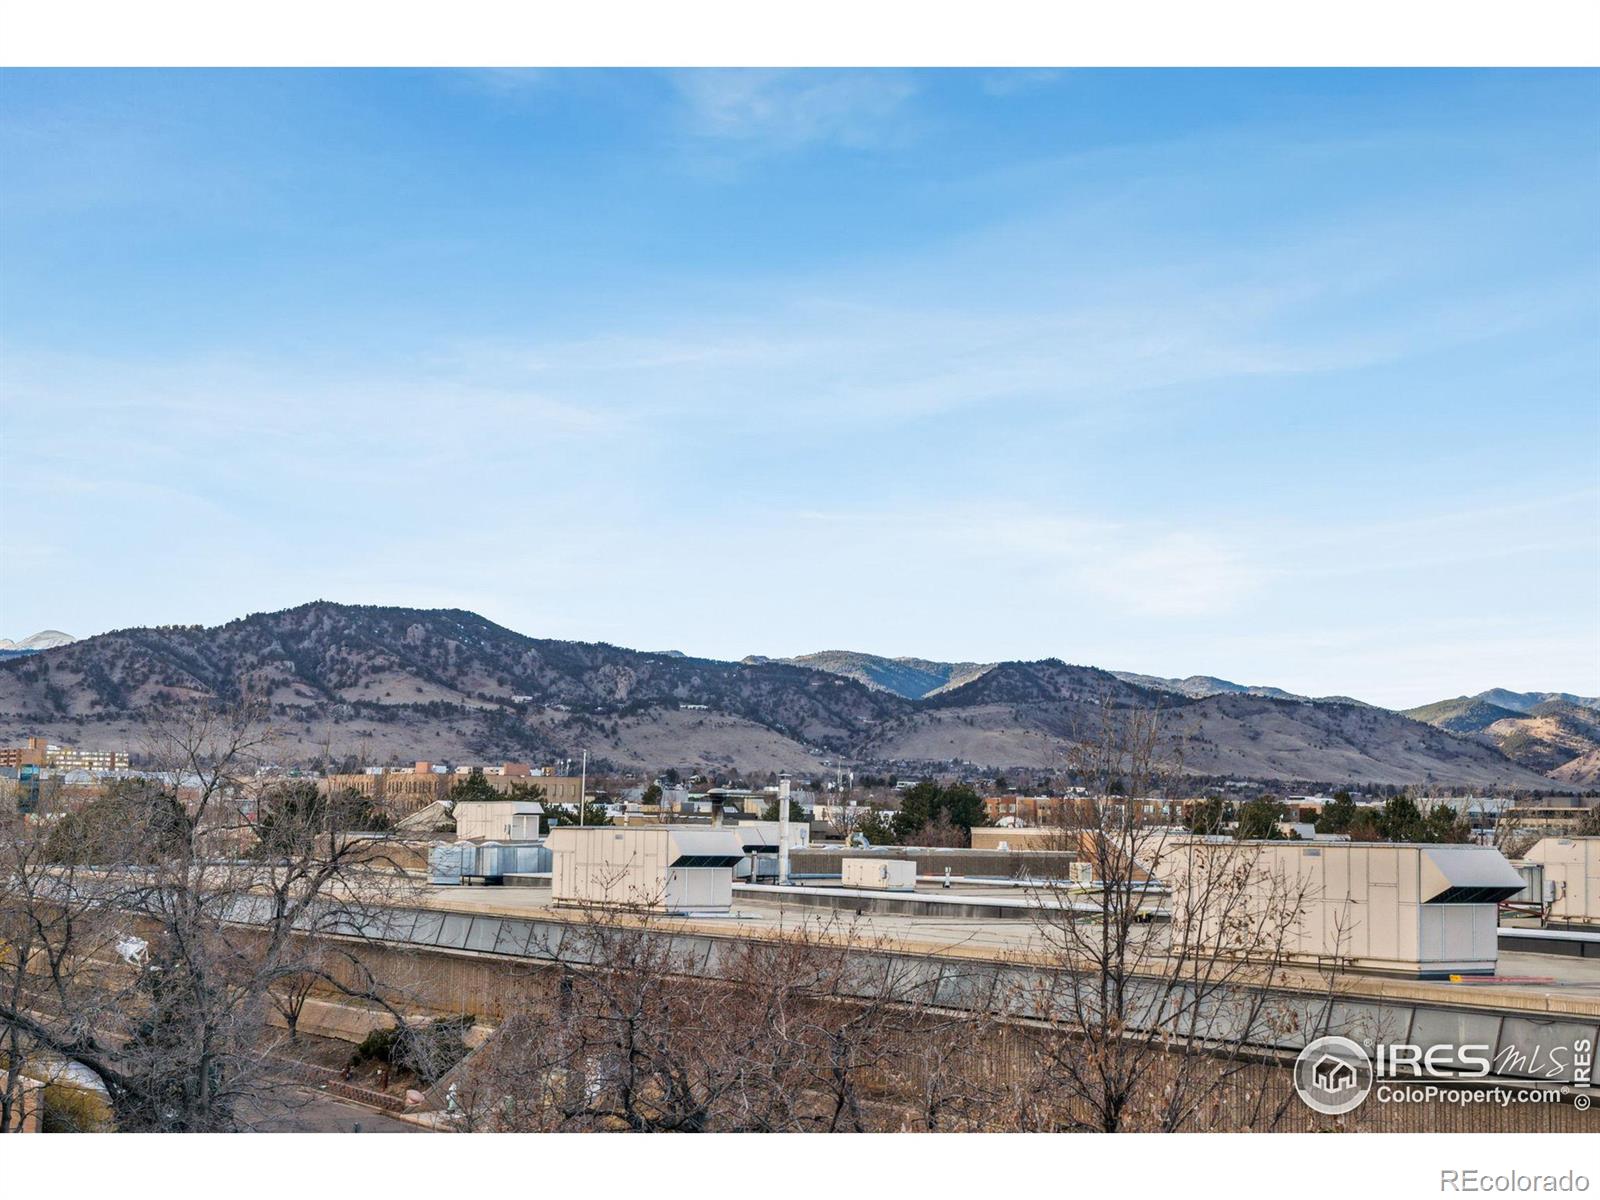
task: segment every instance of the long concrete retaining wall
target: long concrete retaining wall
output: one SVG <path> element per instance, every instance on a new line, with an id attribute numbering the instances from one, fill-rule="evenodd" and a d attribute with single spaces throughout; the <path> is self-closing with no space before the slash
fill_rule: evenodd
<path id="1" fill-rule="evenodd" d="M 1498 996 L 1492 1003 L 1464 988 L 1457 997 L 1444 986 L 1364 979 L 1358 991 L 1308 981 L 1275 986 L 1270 993 L 1272 1020 L 1260 1024 L 1251 1043 L 1264 1051 L 1292 1054 L 1323 1033 L 1344 1035 L 1370 1048 L 1381 1042 L 1432 1046 L 1485 1045 L 1492 1048 L 1499 1076 L 1568 1084 L 1578 1078 L 1579 1047 L 1600 1042 L 1600 998 L 1547 992 Z M 507 999 L 505 976 L 484 964 L 594 966 L 594 940 L 580 923 L 555 915 L 528 918 L 397 907 L 347 932 L 399 950 L 424 951 L 436 964 L 440 955 L 450 964 L 442 978 L 432 969 L 417 974 L 418 997 L 435 1008 L 496 1019 Z M 907 946 L 904 950 L 873 947 L 851 951 L 860 966 L 850 980 L 851 995 L 904 999 L 953 1010 L 986 1011 L 1021 1020 L 1053 1021 L 1064 1017 L 1062 968 L 1000 958 L 979 951 Z M 751 934 L 705 922 L 679 921 L 660 925 L 686 974 L 713 976 L 735 940 Z M 1252 998 L 1239 988 L 1235 1003 L 1246 1009 Z"/>

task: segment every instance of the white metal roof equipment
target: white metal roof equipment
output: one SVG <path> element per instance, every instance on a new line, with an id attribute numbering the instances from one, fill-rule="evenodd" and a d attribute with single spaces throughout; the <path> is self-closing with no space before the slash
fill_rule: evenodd
<path id="1" fill-rule="evenodd" d="M 694 828 L 663 826 L 589 827 L 561 826 L 551 831 L 548 842 L 553 858 L 552 899 L 558 906 L 601 906 L 638 908 L 674 913 L 716 914 L 731 911 L 733 868 L 746 856 L 741 839 L 733 828 Z"/>
<path id="2" fill-rule="evenodd" d="M 1497 959 L 1498 902 L 1521 891 L 1526 882 L 1494 847 L 1440 844 L 1276 841 L 1206 841 L 1169 842 L 1155 868 L 1172 893 L 1174 943 L 1244 957 L 1285 957 L 1293 961 L 1430 977 L 1495 973 Z M 1240 930 L 1252 932 L 1248 945 Z"/>
<path id="3" fill-rule="evenodd" d="M 1583 925 L 1600 925 L 1600 837 L 1584 836 L 1580 837 L 1546 837 L 1530 849 L 1525 857 L 1528 861 L 1541 864 L 1544 868 L 1546 881 L 1555 885 L 1555 895 L 1548 914 L 1551 921 Z"/>

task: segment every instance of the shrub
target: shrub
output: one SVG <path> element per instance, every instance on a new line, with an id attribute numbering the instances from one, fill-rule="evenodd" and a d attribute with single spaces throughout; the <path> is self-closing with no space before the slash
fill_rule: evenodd
<path id="1" fill-rule="evenodd" d="M 398 1026 L 385 1029 L 372 1030 L 356 1048 L 350 1059 L 350 1066 L 358 1066 L 374 1061 L 392 1064 L 395 1044 L 400 1032 Z"/>
<path id="2" fill-rule="evenodd" d="M 423 1024 L 374 1030 L 357 1046 L 350 1059 L 352 1067 L 369 1062 L 381 1062 L 412 1073 L 425 1086 L 430 1085 L 447 1072 L 467 1054 L 465 1035 L 475 1022 L 472 1015 L 439 1018 Z"/>
<path id="3" fill-rule="evenodd" d="M 42 1092 L 42 1127 L 44 1132 L 95 1132 L 110 1129 L 110 1108 L 104 1097 L 88 1089 L 64 1083 L 53 1083 L 45 1086 Z"/>

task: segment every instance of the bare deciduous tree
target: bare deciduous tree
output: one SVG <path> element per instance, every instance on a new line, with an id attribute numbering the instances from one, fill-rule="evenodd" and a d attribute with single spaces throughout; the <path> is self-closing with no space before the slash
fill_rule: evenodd
<path id="1" fill-rule="evenodd" d="M 386 989 L 328 934 L 354 942 L 364 937 L 401 884 L 366 838 L 341 833 L 329 805 L 283 805 L 262 790 L 270 734 L 255 707 L 200 703 L 169 709 L 150 725 L 147 776 L 118 785 L 102 799 L 52 822 L 8 821 L 0 881 L 6 899 L 0 1027 L 10 1069 L 40 1058 L 70 1063 L 94 1073 L 105 1087 L 119 1130 L 229 1130 L 246 1123 L 249 1105 L 281 1082 L 272 1057 L 283 1035 L 270 1021 L 270 1012 L 313 980 L 330 991 L 388 1005 Z M 350 970 L 333 972 L 328 956 L 344 953 Z"/>
<path id="2" fill-rule="evenodd" d="M 597 915 L 564 934 L 558 963 L 534 973 L 514 1013 L 470 1066 L 463 1089 L 463 1128 L 505 1130 L 756 1131 L 760 1132 L 982 1128 L 993 1108 L 968 1069 L 985 1013 L 940 1013 L 929 1004 L 925 974 L 850 923 L 802 919 L 780 937 L 719 942 L 708 963 L 703 944 L 691 950 L 648 914 L 626 923 Z"/>
<path id="3" fill-rule="evenodd" d="M 1042 995 L 1021 998 L 1028 1010 L 1051 1014 L 1051 1022 L 1029 1044 L 1032 1074 L 1027 1107 L 1017 1118 L 1023 1126 L 1114 1131 L 1133 1129 L 1177 1130 L 1205 1124 L 1210 1107 L 1247 1065 L 1251 1046 L 1264 1040 L 1271 1025 L 1296 1018 L 1270 1001 L 1270 987 L 1282 974 L 1288 942 L 1304 901 L 1292 881 L 1263 879 L 1232 843 L 1211 853 L 1166 823 L 1164 799 L 1146 812 L 1146 797 L 1157 796 L 1178 766 L 1154 710 L 1103 705 L 1095 729 L 1077 744 L 1073 772 L 1090 793 L 1063 806 L 1059 841 L 1089 866 L 1093 882 L 1040 881 L 1036 922 L 1049 970 Z M 1230 1125 L 1271 1126 L 1276 1115 L 1231 1107 Z M 1163 874 L 1169 899 L 1158 905 Z"/>

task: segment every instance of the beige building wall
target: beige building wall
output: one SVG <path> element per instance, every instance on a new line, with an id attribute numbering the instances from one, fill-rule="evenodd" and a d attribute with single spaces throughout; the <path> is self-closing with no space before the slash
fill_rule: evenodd
<path id="1" fill-rule="evenodd" d="M 1010 850 L 1077 850 L 1077 837 L 1075 833 L 1058 828 L 1043 827 L 1017 828 L 975 826 L 971 830 L 971 848 L 977 850 L 999 850 L 1003 844 Z"/>
<path id="2" fill-rule="evenodd" d="M 382 776 L 362 773 L 354 774 L 337 774 L 328 776 L 324 782 L 324 791 L 329 793 L 342 792 L 349 792 L 370 800 L 377 801 L 382 800 Z"/>
<path id="3" fill-rule="evenodd" d="M 1572 833 L 1587 817 L 1593 802 L 1574 797 L 1569 803 L 1545 802 L 1531 802 L 1510 807 L 1499 818 L 1514 829 L 1563 835 Z"/>
<path id="4" fill-rule="evenodd" d="M 582 780 L 575 776 L 490 777 L 489 782 L 501 792 L 510 792 L 517 789 L 527 790 L 531 787 L 542 789 L 543 795 L 540 802 L 546 804 L 558 804 L 569 807 L 577 806 Z"/>
<path id="5" fill-rule="evenodd" d="M 1549 837 L 1542 840 L 1529 850 L 1526 856 L 1528 861 L 1543 865 L 1546 881 L 1556 884 L 1557 895 L 1550 914 L 1557 920 L 1588 924 L 1600 924 L 1600 837 Z"/>
<path id="6" fill-rule="evenodd" d="M 409 771 L 387 771 L 381 774 L 362 773 L 331 775 L 325 780 L 325 790 L 329 792 L 349 791 L 366 799 L 396 816 L 405 816 L 444 798 L 453 779 L 450 775 Z"/>

